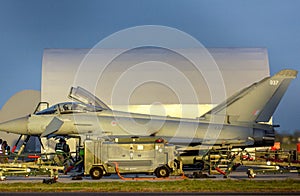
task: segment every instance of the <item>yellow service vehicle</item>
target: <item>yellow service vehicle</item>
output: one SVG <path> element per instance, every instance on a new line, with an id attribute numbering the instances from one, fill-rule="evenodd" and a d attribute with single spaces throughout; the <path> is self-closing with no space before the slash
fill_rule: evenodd
<path id="1" fill-rule="evenodd" d="M 84 174 L 89 175 L 90 173 L 92 179 L 100 179 L 104 175 L 108 175 L 117 173 L 116 168 L 121 174 L 136 173 L 154 174 L 158 177 L 167 177 L 170 175 L 179 175 L 183 174 L 181 162 L 177 160 L 175 146 L 169 144 L 164 140 L 160 138 L 155 138 L 115 138 L 111 141 L 95 140 L 86 140 L 84 143 L 85 154 L 84 155 Z"/>

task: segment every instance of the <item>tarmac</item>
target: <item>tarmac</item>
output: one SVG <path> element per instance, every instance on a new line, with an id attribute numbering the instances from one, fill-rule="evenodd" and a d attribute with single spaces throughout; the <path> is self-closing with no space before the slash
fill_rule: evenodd
<path id="1" fill-rule="evenodd" d="M 190 177 L 190 179 L 199 180 L 208 180 L 206 179 L 215 180 L 224 180 L 228 179 L 235 180 L 250 180 L 255 181 L 264 180 L 285 180 L 287 179 L 300 180 L 300 174 L 295 170 L 291 172 L 285 173 L 274 173 L 258 174 L 253 178 L 248 178 L 247 172 L 247 168 L 241 168 L 236 171 L 232 172 L 226 179 L 221 175 L 208 175 L 208 178 L 192 178 L 192 172 L 186 172 L 185 175 Z M 59 174 L 58 182 L 64 183 L 81 182 L 120 182 L 125 180 L 120 179 L 117 174 L 113 174 L 110 176 L 104 176 L 98 180 L 94 180 L 89 176 L 82 176 L 74 171 L 70 171 L 67 175 L 63 174 Z M 44 179 L 51 179 L 46 175 L 44 176 L 31 176 L 27 177 L 21 176 L 7 176 L 6 180 L 0 182 L 1 183 L 35 182 L 43 182 Z M 127 174 L 122 176 L 133 181 L 137 181 L 140 177 L 144 181 L 163 181 L 158 179 L 151 175 L 137 174 Z M 171 180 L 180 180 L 180 177 L 169 176 Z M 81 176 L 78 179 L 74 180 L 73 176 Z"/>
<path id="2" fill-rule="evenodd" d="M 59 193 L 53 192 L 54 193 L 46 192 L 42 193 L 38 192 L 35 193 L 31 192 L 0 192 L 0 195 L 29 195 L 27 196 L 36 195 L 63 196 L 68 195 L 72 196 L 79 195 L 129 195 L 127 194 L 134 195 L 252 195 L 255 193 L 236 192 L 208 192 L 190 193 L 186 192 L 182 193 L 176 192 L 168 192 L 170 193 L 162 192 L 141 193 L 135 192 L 126 193 L 118 192 L 101 193 L 89 192 L 63 192 Z M 226 179 L 237 180 L 265 181 L 282 180 L 291 179 L 300 181 L 300 175 L 297 171 L 293 172 L 285 173 L 277 173 L 257 174 L 255 178 L 248 178 L 246 171 L 248 170 L 245 168 L 241 168 L 231 173 L 228 178 L 225 178 L 221 175 L 210 175 L 209 178 L 189 178 L 195 180 L 207 180 L 207 179 L 220 181 L 221 180 L 228 180 Z M 118 177 L 115 173 L 110 176 L 104 176 L 99 180 L 94 180 L 89 176 L 83 176 L 81 180 L 72 180 L 73 177 L 81 174 L 74 171 L 66 175 L 62 174 L 59 175 L 58 182 L 62 183 L 85 182 L 89 182 L 93 183 L 100 182 L 122 182 L 123 180 Z M 51 179 L 47 176 L 31 176 L 27 177 L 21 176 L 7 176 L 6 180 L 0 182 L 5 184 L 10 183 L 24 183 L 28 182 L 33 183 L 40 183 L 47 179 Z M 134 182 L 134 178 L 149 178 L 149 181 L 154 181 L 155 176 L 138 174 L 132 174 L 128 175 L 122 175 L 128 179 L 132 178 Z M 292 193 L 285 192 L 281 193 L 279 192 L 263 192 L 254 194 L 257 195 L 300 195 L 300 192 L 290 192 Z M 186 176 L 191 176 L 191 173 L 187 171 Z M 175 179 L 175 177 L 171 176 L 170 179 Z"/>

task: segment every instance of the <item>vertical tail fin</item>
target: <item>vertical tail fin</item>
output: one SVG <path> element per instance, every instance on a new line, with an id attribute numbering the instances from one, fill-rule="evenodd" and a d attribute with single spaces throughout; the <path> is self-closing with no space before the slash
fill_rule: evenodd
<path id="1" fill-rule="evenodd" d="M 281 99 L 288 87 L 292 79 L 296 78 L 298 72 L 294 70 L 283 70 L 271 77 L 267 77 L 260 81 L 236 93 L 230 97 L 225 101 L 214 108 L 202 116 L 211 115 L 226 115 L 230 121 L 251 122 L 268 122 L 273 114 L 279 103 Z"/>

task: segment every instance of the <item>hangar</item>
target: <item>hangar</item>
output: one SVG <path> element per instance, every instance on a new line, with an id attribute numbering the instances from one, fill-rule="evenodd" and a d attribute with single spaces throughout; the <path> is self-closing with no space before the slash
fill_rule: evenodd
<path id="1" fill-rule="evenodd" d="M 109 48 L 105 49 L 82 49 L 45 49 L 43 54 L 41 92 L 29 90 L 14 95 L 2 108 L 0 115 L 0 122 L 32 113 L 39 101 L 45 101 L 54 104 L 59 102 L 70 101 L 67 97 L 71 86 L 81 86 L 89 90 L 111 107 L 116 110 L 150 114 L 165 115 L 181 117 L 194 118 L 208 111 L 211 107 L 237 91 L 265 77 L 270 75 L 267 50 L 263 48 L 209 48 L 208 51 L 212 58 L 203 58 L 202 62 L 204 71 L 213 75 L 215 70 L 210 68 L 210 64 L 216 64 L 223 80 L 223 85 L 224 95 L 216 98 L 212 95 L 211 85 L 201 69 L 196 69 L 188 58 L 173 50 L 151 47 L 129 49 L 120 55 L 116 56 L 112 61 L 106 62 L 105 57 L 117 53 L 120 49 Z M 179 49 L 188 55 L 197 57 L 199 54 L 196 48 Z M 8 136 L 1 132 L 1 138 L 7 138 L 11 145 L 18 136 L 12 134 Z M 50 148 L 55 144 L 49 140 L 46 145 Z M 34 147 L 38 142 L 32 142 Z"/>
<path id="2" fill-rule="evenodd" d="M 169 50 L 149 47 L 151 48 L 141 48 L 127 51 L 107 64 L 102 62 L 102 56 L 108 53 L 115 53 L 116 49 L 93 49 L 93 56 L 86 60 L 87 56 L 90 51 L 89 49 L 45 49 L 43 58 L 42 71 L 41 97 L 42 101 L 46 101 L 52 104 L 65 101 L 71 86 L 77 85 L 86 88 L 92 92 L 103 101 L 114 109 L 123 109 L 125 106 L 130 105 L 129 110 L 134 112 L 141 111 L 142 113 L 149 112 L 145 108 L 158 102 L 167 108 L 177 107 L 179 105 L 184 105 L 193 107 L 215 104 L 211 98 L 211 93 L 205 77 L 202 73 L 196 73 L 198 70 L 193 69 L 189 61 Z M 217 65 L 222 76 L 224 82 L 226 97 L 230 96 L 235 92 L 269 75 L 269 67 L 267 51 L 265 48 L 212 48 L 207 50 L 209 51 Z M 170 69 L 165 67 L 161 62 L 173 66 L 183 73 L 192 85 L 196 97 L 194 98 L 189 94 L 182 93 L 181 89 L 183 85 L 175 73 Z M 172 86 L 166 86 L 169 84 L 160 77 L 155 77 L 159 74 L 172 78 L 171 74 L 175 75 Z M 197 56 L 197 50 L 195 49 L 185 49 L 185 52 Z M 117 81 L 124 78 L 121 82 L 127 79 L 126 84 L 119 89 Z M 166 111 L 166 115 L 177 116 L 182 116 L 182 113 L 175 113 L 170 111 Z M 131 80 L 137 80 L 141 81 L 134 89 L 129 85 L 134 84 Z M 142 63 L 147 62 L 142 68 L 137 68 L 133 69 L 131 68 Z M 200 115 L 187 113 L 185 117 L 193 117 Z M 100 69 L 105 70 L 100 74 L 96 75 L 93 73 Z M 199 110 L 200 114 L 206 112 L 203 110 Z M 128 98 L 127 91 L 131 92 Z M 126 79 L 126 73 L 130 78 Z M 117 99 L 113 96 L 117 93 Z M 94 76 L 96 79 L 89 79 Z M 146 77 L 151 78 L 152 80 L 146 79 Z M 224 101 L 221 97 L 219 101 Z M 96 81 L 91 83 L 87 81 Z M 128 99 L 121 99 L 124 97 Z M 118 90 L 118 92 L 112 92 Z"/>

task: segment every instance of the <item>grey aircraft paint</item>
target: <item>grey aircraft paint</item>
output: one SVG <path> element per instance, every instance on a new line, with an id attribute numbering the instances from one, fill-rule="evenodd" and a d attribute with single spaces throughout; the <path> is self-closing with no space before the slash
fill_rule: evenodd
<path id="1" fill-rule="evenodd" d="M 8 132 L 26 135 L 44 136 L 59 135 L 96 135 L 100 137 L 139 136 L 157 136 L 165 138 L 171 143 L 187 145 L 230 145 L 236 147 L 263 146 L 269 146 L 273 145 L 275 138 L 273 125 L 265 124 L 271 117 L 290 83 L 297 75 L 297 71 L 293 70 L 282 70 L 273 76 L 264 78 L 264 79 L 238 92 L 199 118 L 189 119 L 139 114 L 122 112 L 112 110 L 101 101 L 96 101 L 91 105 L 83 103 L 73 102 L 60 103 L 40 112 L 22 118 L 0 123 L 0 131 Z"/>

